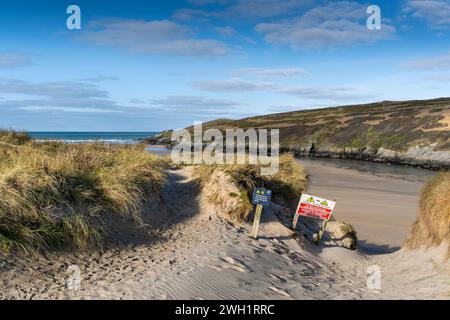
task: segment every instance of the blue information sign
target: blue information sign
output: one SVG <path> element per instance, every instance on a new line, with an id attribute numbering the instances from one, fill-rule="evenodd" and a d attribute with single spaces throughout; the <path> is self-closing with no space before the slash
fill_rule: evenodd
<path id="1" fill-rule="evenodd" d="M 257 188 L 254 190 L 253 197 L 253 204 L 267 206 L 271 205 L 270 204 L 271 197 L 272 191 L 264 188 Z"/>

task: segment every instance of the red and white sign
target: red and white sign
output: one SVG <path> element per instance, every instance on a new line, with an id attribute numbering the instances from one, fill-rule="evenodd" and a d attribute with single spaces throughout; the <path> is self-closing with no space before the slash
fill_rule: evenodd
<path id="1" fill-rule="evenodd" d="M 302 194 L 299 204 L 297 208 L 296 214 L 302 216 L 324 220 L 329 220 L 335 207 L 336 202 L 310 195 L 306 194 Z"/>

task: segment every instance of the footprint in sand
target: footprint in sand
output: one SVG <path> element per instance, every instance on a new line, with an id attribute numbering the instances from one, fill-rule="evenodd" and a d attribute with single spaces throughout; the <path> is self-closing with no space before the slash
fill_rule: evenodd
<path id="1" fill-rule="evenodd" d="M 224 265 L 225 269 L 226 268 L 232 269 L 241 272 L 251 272 L 252 270 L 241 261 L 233 258 L 231 257 L 222 257 L 221 259 L 231 265 Z"/>

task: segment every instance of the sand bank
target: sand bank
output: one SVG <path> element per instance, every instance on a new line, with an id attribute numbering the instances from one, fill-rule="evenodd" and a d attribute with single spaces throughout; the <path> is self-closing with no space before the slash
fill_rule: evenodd
<path id="1" fill-rule="evenodd" d="M 421 191 L 429 177 L 433 176 L 435 172 L 427 170 L 397 166 L 389 166 L 382 164 L 346 161 L 320 160 L 313 160 L 301 159 L 300 161 L 308 171 L 309 191 L 314 194 L 326 198 L 337 200 L 335 215 L 338 219 L 352 224 L 357 230 L 361 245 L 372 251 L 395 251 L 401 246 L 418 214 L 418 203 Z"/>

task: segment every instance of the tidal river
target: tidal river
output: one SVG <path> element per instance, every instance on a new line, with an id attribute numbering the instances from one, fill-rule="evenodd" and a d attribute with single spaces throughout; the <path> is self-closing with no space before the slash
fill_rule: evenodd
<path id="1" fill-rule="evenodd" d="M 352 160 L 330 159 L 299 159 L 300 163 L 306 168 L 309 178 L 309 192 L 317 196 L 337 201 L 335 215 L 338 220 L 350 223 L 357 231 L 361 248 L 369 253 L 394 251 L 400 247 L 403 241 L 407 236 L 410 228 L 416 219 L 418 212 L 418 207 L 421 191 L 425 184 L 436 172 L 429 170 L 403 166 Z"/>

